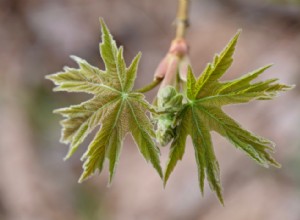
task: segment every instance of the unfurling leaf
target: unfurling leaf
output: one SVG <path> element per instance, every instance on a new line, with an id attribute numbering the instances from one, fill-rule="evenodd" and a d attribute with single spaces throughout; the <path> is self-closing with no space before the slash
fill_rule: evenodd
<path id="1" fill-rule="evenodd" d="M 174 136 L 174 128 L 176 127 L 177 123 L 177 114 L 180 110 L 182 108 L 182 104 L 183 98 L 182 94 L 178 93 L 175 88 L 174 88 L 170 86 L 166 86 L 166 87 L 160 89 L 158 93 L 157 100 L 157 105 L 156 110 L 158 114 L 154 117 L 157 122 L 156 138 L 159 143 L 163 146 L 167 145 L 173 138 Z"/>
<path id="2" fill-rule="evenodd" d="M 85 61 L 76 57 L 71 57 L 79 64 L 79 69 L 65 67 L 64 72 L 60 72 L 46 77 L 51 80 L 57 85 L 54 91 L 80 92 L 84 92 L 92 94 L 93 98 L 80 104 L 56 110 L 55 113 L 59 113 L 66 118 L 61 122 L 62 128 L 62 134 L 61 141 L 70 145 L 70 149 L 66 158 L 69 158 L 75 152 L 85 139 L 89 133 L 99 126 L 101 126 L 82 158 L 85 161 L 83 167 L 84 171 L 79 181 L 81 182 L 93 174 L 98 170 L 101 172 L 106 157 L 109 161 L 110 181 L 112 181 L 119 158 L 122 147 L 122 142 L 126 134 L 131 133 L 141 153 L 148 162 L 149 160 L 162 178 L 162 172 L 159 159 L 159 150 L 154 143 L 155 133 L 150 120 L 146 114 L 150 109 L 149 103 L 145 100 L 143 94 L 132 91 L 137 71 L 138 64 L 141 56 L 140 53 L 136 56 L 129 67 L 126 67 L 125 61 L 123 57 L 123 47 L 117 48 L 116 44 L 104 22 L 101 19 L 102 31 L 102 42 L 100 45 L 100 50 L 101 56 L 105 64 L 105 71 L 92 66 Z"/>
<path id="3" fill-rule="evenodd" d="M 191 136 L 194 148 L 196 161 L 198 168 L 199 183 L 202 194 L 203 192 L 205 175 L 209 183 L 211 189 L 215 191 L 221 203 L 223 203 L 222 191 L 221 187 L 219 165 L 214 152 L 210 132 L 215 131 L 226 138 L 237 148 L 243 151 L 258 163 L 265 167 L 272 165 L 276 167 L 280 166 L 270 155 L 275 145 L 270 141 L 264 138 L 258 136 L 244 129 L 235 121 L 222 110 L 222 106 L 230 104 L 246 103 L 252 100 L 265 100 L 272 99 L 279 92 L 291 89 L 291 86 L 277 83 L 277 79 L 272 79 L 260 82 L 250 83 L 268 68 L 269 66 L 259 69 L 232 81 L 223 82 L 219 80 L 232 64 L 235 47 L 240 33 L 238 32 L 221 53 L 220 55 L 215 56 L 213 63 L 208 64 L 203 73 L 196 79 L 190 67 L 188 72 L 185 93 L 187 99 L 177 116 L 178 125 L 176 126 L 164 178 L 165 185 L 178 160 L 182 159 L 184 153 L 187 136 Z"/>

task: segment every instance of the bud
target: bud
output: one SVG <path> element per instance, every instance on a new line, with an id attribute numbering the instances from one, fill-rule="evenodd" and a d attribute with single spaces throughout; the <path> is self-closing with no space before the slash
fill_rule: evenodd
<path id="1" fill-rule="evenodd" d="M 166 87 L 160 89 L 157 98 L 157 109 L 158 115 L 154 118 L 157 120 L 157 124 L 156 137 L 160 145 L 163 146 L 167 145 L 173 138 L 175 134 L 175 129 L 177 125 L 177 114 L 181 108 L 182 106 L 183 97 L 182 94 L 178 93 L 174 87 L 170 86 L 166 86 Z"/>
<path id="2" fill-rule="evenodd" d="M 172 41 L 169 51 L 165 57 L 162 60 L 158 66 L 156 70 L 154 75 L 155 79 L 163 79 L 162 83 L 160 88 L 164 88 L 168 85 L 174 86 L 176 87 L 177 82 L 177 78 L 178 78 L 183 81 L 186 81 L 187 71 L 188 71 L 188 67 L 190 64 L 190 60 L 188 56 L 188 46 L 185 40 L 183 39 L 176 39 Z"/>

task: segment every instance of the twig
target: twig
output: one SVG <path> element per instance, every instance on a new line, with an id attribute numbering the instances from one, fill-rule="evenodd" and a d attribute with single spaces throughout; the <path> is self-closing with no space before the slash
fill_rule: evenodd
<path id="1" fill-rule="evenodd" d="M 176 24 L 177 28 L 176 33 L 176 39 L 181 39 L 185 37 L 187 27 L 189 26 L 189 16 L 188 18 L 190 0 L 179 0 L 178 12 L 177 13 Z"/>

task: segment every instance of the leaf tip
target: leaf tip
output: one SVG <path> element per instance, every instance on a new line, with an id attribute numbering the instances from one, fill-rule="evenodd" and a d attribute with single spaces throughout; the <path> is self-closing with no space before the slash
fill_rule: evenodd
<path id="1" fill-rule="evenodd" d="M 63 159 L 63 161 L 67 161 L 70 157 L 71 156 L 67 154 Z"/>
<path id="2" fill-rule="evenodd" d="M 99 17 L 99 22 L 102 27 L 105 26 L 106 26 L 104 21 L 103 17 Z"/>
<path id="3" fill-rule="evenodd" d="M 46 74 L 45 79 L 52 81 L 55 85 L 56 83 L 56 75 L 58 74 L 48 74 L 50 75 L 47 75 Z"/>
<path id="4" fill-rule="evenodd" d="M 111 168 L 111 166 L 109 172 L 109 177 L 107 185 L 107 187 L 110 187 L 112 184 L 115 174 L 115 167 Z"/>
<path id="5" fill-rule="evenodd" d="M 157 170 L 157 171 L 159 175 L 162 180 L 164 179 L 163 173 L 161 168 L 159 167 Z"/>
<path id="6" fill-rule="evenodd" d="M 139 60 L 140 60 L 140 59 L 142 56 L 142 52 L 140 50 L 136 56 L 136 59 Z"/>
<path id="7" fill-rule="evenodd" d="M 224 208 L 225 205 L 222 193 L 221 191 L 217 191 L 216 194 L 217 192 L 217 196 L 219 201 L 222 205 Z"/>
<path id="8" fill-rule="evenodd" d="M 79 64 L 83 62 L 83 58 L 82 60 L 80 57 L 73 55 L 68 56 L 77 63 Z M 65 67 L 64 66 L 64 68 L 65 68 Z"/>
<path id="9" fill-rule="evenodd" d="M 46 74 L 45 79 L 51 80 L 51 78 L 52 74 L 51 75 L 47 75 Z"/>
<path id="10" fill-rule="evenodd" d="M 200 190 L 202 198 L 203 196 L 204 198 L 204 189 L 201 188 Z"/>
<path id="11" fill-rule="evenodd" d="M 167 169 L 165 172 L 163 179 L 163 187 L 165 188 L 167 184 L 167 182 L 170 176 L 171 172 Z"/>
<path id="12" fill-rule="evenodd" d="M 87 170 L 84 170 L 80 177 L 78 181 L 78 183 L 82 183 L 88 179 L 93 176 L 93 172 L 91 175 L 91 173 L 86 171 Z"/>
<path id="13" fill-rule="evenodd" d="M 165 190 L 167 183 L 167 179 L 163 178 L 163 187 Z"/>
<path id="14" fill-rule="evenodd" d="M 194 75 L 193 72 L 192 66 L 190 65 L 188 65 L 187 74 L 188 75 Z"/>
<path id="15" fill-rule="evenodd" d="M 229 44 L 230 45 L 234 48 L 235 48 L 235 44 L 236 45 L 239 38 L 242 32 L 242 29 L 238 29 L 238 30 L 232 39 Z"/>
<path id="16" fill-rule="evenodd" d="M 224 207 L 225 207 L 225 204 L 223 198 L 221 199 L 223 200 L 220 200 L 221 205 Z"/>
<path id="17" fill-rule="evenodd" d="M 121 45 L 119 48 L 119 52 L 121 57 L 123 58 L 124 47 Z"/>
<path id="18" fill-rule="evenodd" d="M 109 177 L 108 184 L 107 182 L 107 186 L 109 189 L 112 185 L 112 177 Z"/>
<path id="19" fill-rule="evenodd" d="M 79 184 L 83 183 L 85 180 L 85 178 L 83 176 L 82 174 L 78 181 Z"/>
<path id="20" fill-rule="evenodd" d="M 109 31 L 107 26 L 103 18 L 100 17 L 99 20 L 101 26 L 102 34 L 106 34 L 104 35 L 109 34 Z"/>
<path id="21" fill-rule="evenodd" d="M 266 70 L 270 68 L 276 64 L 273 63 L 269 63 L 271 64 L 268 64 L 261 69 Z"/>
<path id="22" fill-rule="evenodd" d="M 61 114 L 60 110 L 62 109 L 56 109 L 51 112 L 54 114 Z"/>
<path id="23" fill-rule="evenodd" d="M 294 84 L 290 85 L 286 85 L 285 91 L 291 90 L 295 88 L 297 86 Z"/>
<path id="24" fill-rule="evenodd" d="M 273 164 L 274 167 L 279 169 L 283 167 L 282 166 L 280 163 L 277 162 Z"/>
<path id="25" fill-rule="evenodd" d="M 73 153 L 70 151 L 69 151 L 65 157 L 64 156 L 63 161 L 68 161 L 66 160 L 70 159 L 70 157 L 71 157 Z"/>

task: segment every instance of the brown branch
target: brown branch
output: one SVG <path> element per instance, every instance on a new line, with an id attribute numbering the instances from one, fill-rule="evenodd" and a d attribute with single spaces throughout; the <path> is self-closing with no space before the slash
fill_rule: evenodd
<path id="1" fill-rule="evenodd" d="M 177 13 L 176 24 L 177 28 L 176 33 L 176 39 L 180 39 L 184 38 L 186 33 L 186 29 L 188 28 L 189 24 L 189 18 L 188 16 L 189 12 L 189 8 L 190 0 L 179 0 L 178 12 Z"/>

